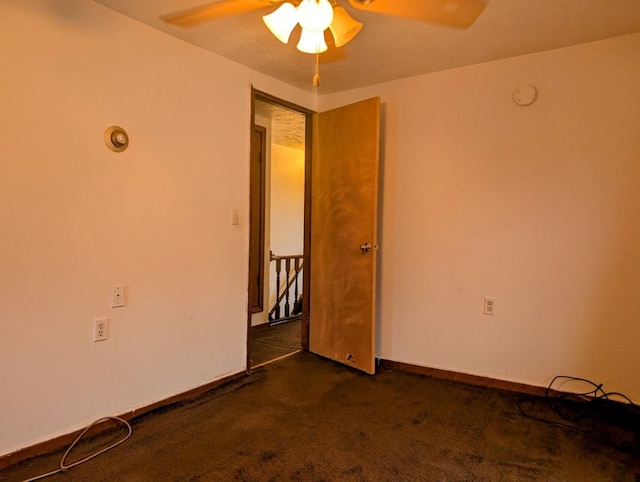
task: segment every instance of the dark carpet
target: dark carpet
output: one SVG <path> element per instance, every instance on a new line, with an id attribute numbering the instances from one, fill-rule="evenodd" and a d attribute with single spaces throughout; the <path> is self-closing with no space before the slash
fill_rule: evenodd
<path id="1" fill-rule="evenodd" d="M 268 324 L 256 326 L 251 329 L 251 336 L 250 347 L 251 361 L 250 366 L 255 367 L 269 361 L 294 352 L 300 349 L 301 345 L 301 320 L 296 320 L 272 326 Z"/>
<path id="2" fill-rule="evenodd" d="M 589 434 L 535 421 L 522 415 L 518 407 L 519 394 L 386 370 L 372 377 L 307 353 L 300 353 L 254 371 L 250 375 L 212 391 L 194 401 L 151 413 L 133 422 L 133 436 L 123 444 L 97 458 L 44 480 L 62 481 L 472 481 L 640 481 L 639 414 L 629 407 L 609 420 L 604 415 L 579 424 Z M 0 480 L 18 481 L 57 467 L 61 452 L 30 460 L 0 473 Z M 552 417 L 543 399 L 529 399 L 524 405 L 526 410 L 539 417 Z M 83 450 L 90 451 L 92 444 L 105 443 L 103 435 L 83 445 Z"/>

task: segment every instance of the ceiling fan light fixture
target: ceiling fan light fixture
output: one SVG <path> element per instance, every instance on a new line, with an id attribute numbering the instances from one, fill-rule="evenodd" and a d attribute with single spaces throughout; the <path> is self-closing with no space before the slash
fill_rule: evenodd
<path id="1" fill-rule="evenodd" d="M 297 45 L 298 50 L 305 53 L 314 54 L 325 52 L 328 48 L 324 38 L 324 31 L 310 31 L 303 28 L 300 39 Z"/>
<path id="2" fill-rule="evenodd" d="M 295 6 L 289 2 L 285 2 L 280 7 L 270 14 L 263 16 L 263 20 L 265 24 L 274 36 L 284 43 L 288 43 L 289 38 L 293 29 L 299 21 L 298 12 Z"/>
<path id="3" fill-rule="evenodd" d="M 334 9 L 333 20 L 329 27 L 334 38 L 336 47 L 341 47 L 350 41 L 359 33 L 362 28 L 363 24 L 353 19 L 343 7 L 337 6 Z"/>
<path id="4" fill-rule="evenodd" d="M 298 16 L 298 21 L 303 29 L 304 30 L 316 32 L 322 32 L 328 28 L 332 22 L 334 14 L 333 6 L 331 4 L 328 0 L 302 0 L 302 1 L 297 8 Z"/>

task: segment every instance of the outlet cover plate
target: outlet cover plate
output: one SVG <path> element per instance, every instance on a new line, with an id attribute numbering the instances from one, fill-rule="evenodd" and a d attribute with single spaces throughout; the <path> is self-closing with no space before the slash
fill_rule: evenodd
<path id="1" fill-rule="evenodd" d="M 107 340 L 109 335 L 109 318 L 99 318 L 94 320 L 94 325 L 93 340 L 94 342 Z"/>
<path id="2" fill-rule="evenodd" d="M 495 315 L 496 302 L 495 298 L 485 296 L 484 299 L 484 305 L 483 314 L 488 315 Z"/>

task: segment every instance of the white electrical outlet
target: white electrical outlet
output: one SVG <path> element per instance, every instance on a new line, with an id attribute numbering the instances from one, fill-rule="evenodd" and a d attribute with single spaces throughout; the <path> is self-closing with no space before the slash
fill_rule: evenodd
<path id="1" fill-rule="evenodd" d="M 495 298 L 485 296 L 484 299 L 484 306 L 483 313 L 486 315 L 495 315 L 496 302 Z"/>
<path id="2" fill-rule="evenodd" d="M 94 319 L 94 333 L 93 340 L 94 342 L 107 340 L 109 335 L 109 318 Z"/>
<path id="3" fill-rule="evenodd" d="M 111 287 L 111 308 L 121 307 L 125 306 L 125 285 L 115 285 Z"/>

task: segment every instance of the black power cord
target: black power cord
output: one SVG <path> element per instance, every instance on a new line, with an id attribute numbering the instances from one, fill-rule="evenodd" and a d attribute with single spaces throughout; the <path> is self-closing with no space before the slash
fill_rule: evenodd
<path id="1" fill-rule="evenodd" d="M 640 407 L 624 394 L 617 392 L 606 392 L 603 388 L 603 384 L 597 384 L 584 378 L 562 375 L 558 375 L 549 383 L 544 397 L 528 397 L 517 400 L 516 404 L 521 414 L 525 417 L 536 421 L 558 426 L 595 438 L 620 450 L 630 451 L 636 455 L 640 454 Z M 600 430 L 586 429 L 579 425 L 585 418 L 593 419 L 604 416 L 610 423 L 616 415 L 624 419 L 625 429 L 633 431 L 635 428 L 635 444 L 623 445 L 614 442 L 605 436 Z M 527 403 L 532 404 L 543 400 L 547 407 L 556 415 L 555 419 L 534 415 L 527 411 L 523 405 Z M 579 382 L 587 385 L 589 389 L 585 391 L 575 393 L 561 392 L 553 387 L 568 382 Z"/>

